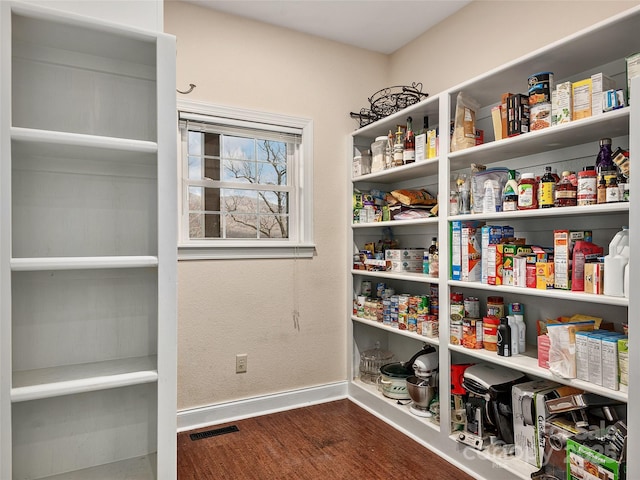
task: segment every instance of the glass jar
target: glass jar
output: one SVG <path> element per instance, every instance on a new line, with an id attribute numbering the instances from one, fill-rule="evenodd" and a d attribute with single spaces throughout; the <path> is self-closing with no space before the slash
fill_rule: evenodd
<path id="1" fill-rule="evenodd" d="M 577 206 L 592 205 L 597 203 L 597 173 L 593 166 L 587 166 L 580 172 L 578 172 L 577 199 Z"/>

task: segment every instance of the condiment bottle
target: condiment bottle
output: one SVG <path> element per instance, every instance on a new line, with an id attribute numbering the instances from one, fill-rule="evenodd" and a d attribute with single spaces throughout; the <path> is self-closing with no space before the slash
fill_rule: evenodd
<path id="1" fill-rule="evenodd" d="M 577 186 L 572 183 L 570 177 L 573 174 L 569 171 L 564 171 L 562 174 L 562 179 L 556 184 L 554 205 L 557 207 L 576 206 L 577 204 Z"/>
<path id="2" fill-rule="evenodd" d="M 615 203 L 621 201 L 617 179 L 616 177 L 611 177 L 607 185 L 606 192 L 606 203 Z"/>
<path id="3" fill-rule="evenodd" d="M 439 265 L 438 244 L 437 237 L 433 237 L 431 245 L 428 250 L 429 270 L 429 275 L 436 277 L 439 275 Z"/>
<path id="4" fill-rule="evenodd" d="M 415 163 L 415 138 L 414 133 L 412 129 L 412 117 L 407 117 L 407 127 L 404 140 L 404 145 L 403 158 L 404 164 Z"/>
<path id="5" fill-rule="evenodd" d="M 545 169 L 545 174 L 541 178 L 539 184 L 539 208 L 549 208 L 554 206 L 555 196 L 555 191 L 556 181 L 552 174 L 552 170 L 550 166 L 546 166 Z"/>
<path id="6" fill-rule="evenodd" d="M 537 186 L 534 174 L 532 173 L 523 173 L 518 184 L 518 200 L 517 209 L 519 210 L 538 209 L 537 192 Z"/>
<path id="7" fill-rule="evenodd" d="M 592 205 L 597 203 L 597 174 L 593 166 L 587 166 L 580 172 L 578 172 L 577 201 L 578 206 Z"/>
<path id="8" fill-rule="evenodd" d="M 606 180 L 604 176 L 602 176 L 599 181 L 597 189 L 597 203 L 600 204 L 605 203 L 607 202 L 606 198 L 607 192 L 606 194 L 607 190 Z"/>
<path id="9" fill-rule="evenodd" d="M 517 210 L 518 198 L 518 184 L 516 180 L 516 170 L 508 170 L 508 179 L 503 189 L 502 196 L 502 207 L 503 211 L 513 211 Z"/>

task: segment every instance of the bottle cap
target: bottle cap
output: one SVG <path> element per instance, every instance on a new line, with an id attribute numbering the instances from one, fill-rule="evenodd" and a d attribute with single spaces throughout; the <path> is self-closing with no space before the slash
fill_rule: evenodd
<path id="1" fill-rule="evenodd" d="M 611 145 L 612 143 L 612 139 L 610 138 L 604 138 L 600 139 L 600 146 L 607 145 Z"/>
<path id="2" fill-rule="evenodd" d="M 534 174 L 532 173 L 523 173 L 521 176 L 522 179 L 531 179 L 535 178 Z"/>
<path id="3" fill-rule="evenodd" d="M 570 176 L 572 172 L 568 171 L 563 171 L 562 174 L 563 178 L 564 177 Z"/>

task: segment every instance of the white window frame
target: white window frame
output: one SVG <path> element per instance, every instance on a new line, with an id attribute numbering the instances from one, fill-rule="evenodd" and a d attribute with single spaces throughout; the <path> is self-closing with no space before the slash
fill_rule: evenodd
<path id="1" fill-rule="evenodd" d="M 213 117 L 218 121 L 222 119 L 231 126 L 249 122 L 255 124 L 256 128 L 267 125 L 274 129 L 282 126 L 284 131 L 295 129 L 302 131 L 302 142 L 300 148 L 300 160 L 294 171 L 294 177 L 290 179 L 294 188 L 289 200 L 293 213 L 290 219 L 290 231 L 296 232 L 291 238 L 265 241 L 257 239 L 189 239 L 188 234 L 188 211 L 186 199 L 187 182 L 184 177 L 186 156 L 183 151 L 180 128 L 178 128 L 178 193 L 179 221 L 178 260 L 269 258 L 287 258 L 312 257 L 315 252 L 313 237 L 313 122 L 309 119 L 187 100 L 177 99 L 178 112 L 188 112 L 189 114 Z"/>

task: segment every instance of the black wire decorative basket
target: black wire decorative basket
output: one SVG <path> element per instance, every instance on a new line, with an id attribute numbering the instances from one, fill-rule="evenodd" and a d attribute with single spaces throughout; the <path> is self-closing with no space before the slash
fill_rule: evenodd
<path id="1" fill-rule="evenodd" d="M 409 86 L 396 86 L 386 87 L 374 93 L 368 100 L 370 104 L 370 108 L 362 108 L 359 113 L 350 112 L 350 117 L 358 119 L 360 128 L 386 117 L 418 102 L 427 97 L 428 93 L 422 93 L 422 83 L 414 83 Z"/>

